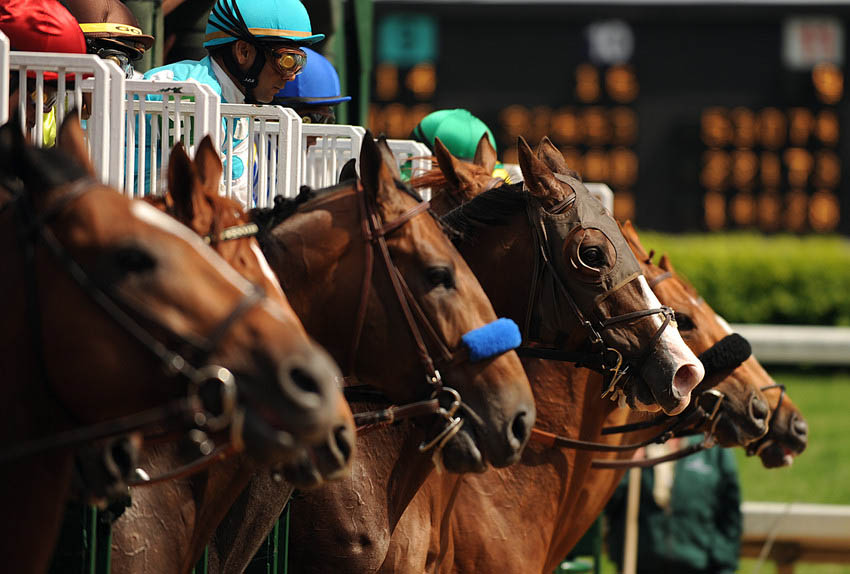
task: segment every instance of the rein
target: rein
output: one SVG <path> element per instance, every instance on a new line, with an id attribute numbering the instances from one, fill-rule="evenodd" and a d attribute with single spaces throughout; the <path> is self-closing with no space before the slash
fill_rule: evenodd
<path id="1" fill-rule="evenodd" d="M 0 450 L 0 464 L 59 448 L 73 447 L 86 442 L 123 434 L 184 418 L 181 426 L 217 432 L 230 427 L 232 442 L 241 445 L 241 425 L 232 425 L 234 418 L 240 418 L 236 403 L 236 382 L 231 372 L 223 367 L 211 364 L 196 367 L 182 355 L 167 346 L 155 337 L 127 312 L 125 308 L 153 323 L 178 342 L 180 347 L 192 349 L 198 362 L 203 362 L 215 351 L 230 328 L 251 309 L 265 298 L 263 291 L 256 287 L 246 294 L 207 338 L 189 338 L 179 334 L 120 297 L 109 285 L 103 285 L 87 273 L 47 226 L 66 207 L 92 189 L 98 183 L 87 177 L 73 181 L 63 195 L 40 216 L 36 212 L 30 195 L 22 188 L 11 201 L 15 203 L 20 238 L 23 244 L 28 289 L 27 306 L 39 375 L 43 385 L 71 418 L 75 418 L 59 400 L 44 365 L 44 346 L 40 336 L 42 321 L 38 299 L 38 284 L 35 259 L 36 246 L 41 242 L 60 266 L 80 287 L 86 295 L 135 341 L 157 359 L 168 376 L 175 378 L 179 376 L 188 381 L 187 396 L 158 407 L 117 419 L 84 426 L 50 436 L 26 441 Z M 219 386 L 221 409 L 215 413 L 207 411 L 200 393 L 209 383 Z"/>

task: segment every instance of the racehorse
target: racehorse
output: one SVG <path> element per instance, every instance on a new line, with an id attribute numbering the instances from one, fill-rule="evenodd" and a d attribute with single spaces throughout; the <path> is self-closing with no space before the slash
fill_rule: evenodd
<path id="1" fill-rule="evenodd" d="M 548 572 L 555 568 L 597 516 L 622 476 L 622 471 L 589 469 L 591 458 L 605 458 L 608 453 L 560 449 L 531 442 L 520 463 L 510 468 L 464 478 L 455 485 L 456 501 L 451 515 L 435 516 L 428 510 L 436 504 L 426 498 L 445 491 L 445 484 L 434 486 L 427 482 L 398 525 L 383 572 L 470 572 L 489 571 L 497 566 L 512 572 Z M 596 395 L 580 391 L 595 384 L 580 377 L 587 370 L 570 367 L 545 376 L 529 374 L 538 402 L 538 425 L 554 432 L 594 443 L 622 442 L 640 445 L 660 435 L 658 426 L 640 432 L 621 435 L 600 436 L 601 422 L 593 406 L 602 403 Z M 748 370 L 742 365 L 735 381 L 724 381 L 714 387 L 725 395 L 719 420 L 730 420 L 733 424 L 714 427 L 720 442 L 730 445 L 739 440 L 744 444 L 765 432 L 764 419 L 759 407 L 754 408 L 757 420 L 751 420 L 748 406 L 764 381 L 744 379 Z M 663 291 L 658 289 L 659 300 L 675 308 L 683 337 L 697 350 L 709 348 L 729 335 L 724 324 L 703 312 L 708 307 L 693 297 L 691 289 L 672 277 Z M 608 417 L 606 424 L 633 422 L 644 414 L 607 404 L 608 410 L 624 416 L 615 421 Z M 429 548 L 411 546 L 412 532 L 431 529 Z M 661 276 L 646 262 L 642 268 L 650 282 Z M 630 456 L 635 446 L 616 456 Z M 713 421 L 701 421 L 709 431 Z M 694 393 L 700 398 L 700 385 Z"/>
<path id="2" fill-rule="evenodd" d="M 394 536 L 391 551 L 382 569 L 386 572 L 451 571 L 490 571 L 498 568 L 510 571 L 549 572 L 566 553 L 564 545 L 572 530 L 569 518 L 570 507 L 575 501 L 575 486 L 582 484 L 591 456 L 586 452 L 543 449 L 534 444 L 527 449 L 520 464 L 511 468 L 458 480 L 450 491 L 456 498 L 454 520 L 449 513 L 434 516 L 433 507 L 440 508 L 439 497 L 447 491 L 446 479 L 434 476 L 427 482 L 402 519 Z M 583 392 L 589 383 L 586 379 L 587 371 L 569 366 L 523 360 L 536 393 L 540 425 L 568 429 L 569 436 L 597 442 L 602 419 L 614 405 L 607 406 L 591 393 Z M 745 405 L 744 411 L 725 412 L 725 418 L 733 417 L 747 428 L 755 426 L 751 440 L 765 431 L 763 410 L 755 398 L 758 389 L 725 383 L 731 387 L 726 393 L 737 401 L 727 400 L 723 407 Z M 680 288 L 678 294 L 669 294 L 661 300 L 673 306 L 688 332 L 693 329 L 685 312 L 696 303 L 690 292 Z M 727 334 L 715 320 L 714 341 L 724 340 Z M 647 268 L 647 256 L 636 251 L 649 278 L 653 270 Z M 552 150 L 545 141 L 539 150 L 544 161 Z M 745 433 L 734 428 L 725 440 L 730 441 Z M 562 173 L 566 172 L 559 154 L 560 161 L 551 166 Z M 750 407 L 760 416 L 758 421 L 750 421 Z M 705 322 L 713 317 L 699 315 L 692 322 Z M 419 533 L 430 529 L 432 536 L 423 538 Z M 706 341 L 701 348 L 708 349 L 714 342 Z M 528 496 L 531 485 L 538 496 Z M 489 180 L 489 174 L 483 174 L 480 179 Z M 429 183 L 433 186 L 437 180 L 432 177 Z M 723 435 L 726 428 L 715 431 Z"/>
<path id="3" fill-rule="evenodd" d="M 0 268 L 5 270 L 0 286 L 4 323 L 0 360 L 6 399 L 2 408 L 2 500 L 7 511 L 15 515 L 0 542 L 0 559 L 7 571 L 43 572 L 50 558 L 72 474 L 73 447 L 101 437 L 128 432 L 154 420 L 189 430 L 185 419 L 210 430 L 261 417 L 288 434 L 294 443 L 324 431 L 334 415 L 318 391 L 333 386 L 333 370 L 303 359 L 304 348 L 295 344 L 296 334 L 277 305 L 270 302 L 258 288 L 239 276 L 197 237 L 150 206 L 131 201 L 92 179 L 81 130 L 72 113 L 60 130 L 60 150 L 43 150 L 28 146 L 12 121 L 0 129 L 0 185 L 2 192 Z M 238 425 L 230 425 L 234 439 L 239 439 Z M 223 409 L 211 409 L 218 395 Z M 298 383 L 293 378 L 293 369 L 301 369 Z"/>
<path id="4" fill-rule="evenodd" d="M 143 485 L 132 490 L 132 504 L 113 526 L 112 572 L 187 572 L 197 562 L 216 527 L 239 494 L 247 485 L 252 475 L 275 464 L 284 464 L 303 455 L 300 450 L 311 451 L 308 459 L 318 467 L 316 471 L 327 477 L 341 476 L 348 466 L 354 443 L 353 418 L 340 389 L 327 398 L 337 407 L 338 416 L 320 444 L 299 448 L 269 440 L 262 450 L 252 449 L 251 456 L 237 455 L 184 479 L 149 486 Z M 169 191 L 165 196 L 145 198 L 152 204 L 173 216 L 207 241 L 242 276 L 258 285 L 283 309 L 297 334 L 306 341 L 306 334 L 285 297 L 276 277 L 269 267 L 256 240 L 256 225 L 250 223 L 239 204 L 218 194 L 223 164 L 207 136 L 197 147 L 195 161 L 191 161 L 180 143 L 172 150 L 168 168 Z M 188 464 L 185 453 L 174 443 L 152 447 L 143 451 L 142 468 L 172 469 Z M 257 434 L 265 437 L 266 429 L 258 429 Z"/>
<path id="5" fill-rule="evenodd" d="M 358 496 L 345 498 L 339 486 L 295 499 L 292 506 L 292 540 L 290 546 L 292 562 L 305 571 L 317 571 L 320 554 L 315 547 L 328 548 L 335 543 L 335 559 L 329 567 L 325 556 L 325 566 L 339 571 L 363 572 L 376 570 L 385 559 L 389 540 L 398 516 L 377 516 L 373 509 L 381 506 L 384 489 L 371 489 L 372 483 L 387 484 L 392 468 L 392 462 L 404 449 L 404 438 L 396 435 L 395 442 L 384 436 L 365 437 L 386 449 L 358 479 L 350 489 Z M 510 191 L 518 196 L 509 214 L 517 219 L 515 230 L 500 228 L 486 239 L 476 238 L 474 245 L 481 254 L 493 254 L 508 245 L 525 245 L 525 258 L 533 261 L 535 246 L 530 237 L 534 228 L 529 225 L 526 214 L 526 199 L 518 192 Z M 586 189 L 583 194 L 575 198 L 574 210 L 583 217 L 582 224 L 607 229 L 616 241 L 619 234 L 613 220 L 605 221 L 602 212 L 588 212 Z M 607 313 L 636 311 L 635 306 L 649 307 L 651 302 L 636 296 L 635 291 L 619 290 L 609 295 Z M 316 521 L 313 517 L 335 508 L 351 514 L 353 508 L 356 512 L 351 521 L 332 531 L 315 532 Z M 543 302 L 551 308 L 558 305 L 554 320 L 567 324 L 575 320 L 573 308 L 566 300 L 567 295 L 561 294 L 556 300 Z M 558 238 L 564 243 L 552 247 L 553 252 L 559 253 L 586 239 L 585 247 L 593 251 L 595 239 L 591 232 L 580 237 Z M 552 189 L 542 182 L 532 189 L 534 201 L 559 203 L 570 198 L 565 195 L 555 198 L 551 194 Z M 596 306 L 587 302 L 605 293 L 606 284 L 602 282 L 582 301 L 581 313 L 596 316 Z M 519 285 L 509 282 L 514 289 L 513 294 L 501 293 L 508 288 L 492 289 L 500 292 L 503 299 L 528 300 L 530 287 L 526 284 Z M 640 325 L 648 331 L 640 333 L 648 340 L 655 338 L 663 321 L 645 321 L 653 326 Z M 437 509 L 450 504 L 452 489 L 441 490 L 443 497 L 429 499 Z M 700 378 L 698 362 L 688 351 L 683 351 L 692 357 L 693 377 Z M 512 269 L 512 265 L 497 261 L 489 264 L 495 268 Z M 606 279 L 613 279 L 622 268 L 606 273 Z M 439 475 L 452 484 L 457 478 L 449 475 Z M 652 345 L 634 349 L 639 352 L 646 351 Z M 417 538 L 420 533 L 410 533 L 411 540 Z M 486 266 L 483 255 L 478 267 Z M 521 321 L 521 314 L 515 313 L 512 317 Z M 500 282 L 506 280 L 503 273 Z M 429 481 L 435 476 L 432 472 Z"/>
<path id="6" fill-rule="evenodd" d="M 435 398 L 442 404 L 441 414 L 417 418 L 416 429 L 403 435 L 395 426 L 366 436 L 401 436 L 408 442 L 402 457 L 385 461 L 388 479 L 369 486 L 378 503 L 370 509 L 375 523 L 386 524 L 395 519 L 435 462 L 453 473 L 480 470 L 488 463 L 503 466 L 517 460 L 535 418 L 532 394 L 516 354 L 506 350 L 518 344 L 518 332 L 510 337 L 517 340 L 477 358 L 469 336 L 483 326 L 489 330 L 496 316 L 480 286 L 422 200 L 403 186 L 394 157 L 383 139 L 377 143 L 367 134 L 359 156 L 362 182 L 354 180 L 301 197 L 307 201 L 282 203 L 274 212 L 258 212 L 254 219 L 266 221 L 261 239 L 262 248 L 308 332 L 326 347 L 358 385 L 348 388 L 359 409 L 371 404 L 386 408 L 382 394 L 394 405 L 420 409 Z M 267 532 L 282 510 L 289 493 L 267 475 L 258 476 L 225 521 L 253 532 Z M 211 570 L 226 572 L 242 569 L 262 539 L 236 545 L 233 533 L 220 529 L 210 549 Z M 360 477 L 369 470 L 380 453 L 370 450 L 372 444 L 359 440 L 351 478 L 303 496 L 319 496 L 329 491 L 340 492 L 339 504 L 357 504 Z M 340 545 L 361 544 L 355 525 L 341 517 L 345 512 L 326 507 L 306 518 L 344 539 Z M 323 556 L 316 568 L 333 569 L 336 555 L 335 541 L 314 539 L 308 543 Z M 357 557 L 348 566 L 358 570 Z"/>

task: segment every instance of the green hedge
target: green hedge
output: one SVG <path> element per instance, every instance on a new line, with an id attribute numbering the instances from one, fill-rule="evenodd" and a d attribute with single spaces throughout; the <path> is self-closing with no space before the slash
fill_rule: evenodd
<path id="1" fill-rule="evenodd" d="M 819 236 L 803 237 L 783 235 L 767 236 L 751 233 L 672 235 L 640 231 L 641 241 L 647 250 L 654 249 L 657 255 L 667 252 L 675 269 L 690 280 L 712 307 L 730 322 L 783 324 L 850 325 L 850 240 L 836 236 Z"/>

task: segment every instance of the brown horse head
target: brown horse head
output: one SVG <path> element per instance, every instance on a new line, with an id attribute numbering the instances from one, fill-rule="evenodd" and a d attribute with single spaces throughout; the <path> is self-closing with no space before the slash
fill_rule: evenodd
<path id="1" fill-rule="evenodd" d="M 623 389 L 634 407 L 649 410 L 661 408 L 675 415 L 688 405 L 691 390 L 702 377 L 702 366 L 673 329 L 664 328 L 664 312 L 642 276 L 638 265 L 614 221 L 563 162 L 551 166 L 533 153 L 521 137 L 517 145 L 525 184 L 498 187 L 484 193 L 447 215 L 443 220 L 464 235 L 462 252 L 480 276 L 489 277 L 484 283 L 495 287 L 488 291 L 498 309 L 512 309 L 511 316 L 524 317 L 525 337 L 539 346 L 564 350 L 586 349 L 591 339 L 622 356 L 632 372 Z"/>
<path id="2" fill-rule="evenodd" d="M 694 392 L 697 399 L 707 410 L 720 395 L 722 399 L 719 421 L 715 428 L 718 441 L 725 446 L 745 446 L 767 433 L 769 412 L 767 399 L 760 389 L 775 383 L 754 357 L 750 356 L 741 363 L 739 359 L 728 365 L 705 365 L 709 372 Z M 664 254 L 656 266 L 652 261 L 652 257 L 644 248 L 631 222 L 627 221 L 622 226 L 623 234 L 640 263 L 647 280 L 661 302 L 674 310 L 679 331 L 687 344 L 696 354 L 701 355 L 717 345 L 721 345 L 732 332 L 729 327 L 698 294 L 693 287 L 677 275 L 668 257 Z M 712 388 L 713 394 L 701 395 Z"/>
<path id="3" fill-rule="evenodd" d="M 747 455 L 757 454 L 766 468 L 789 466 L 793 463 L 794 458 L 804 451 L 808 442 L 808 424 L 798 408 L 787 395 L 783 385 L 773 385 L 763 390 L 767 398 L 771 412 L 770 427 L 766 435 L 747 447 Z"/>
<path id="4" fill-rule="evenodd" d="M 354 444 L 353 418 L 337 382 L 341 376 L 336 366 L 324 350 L 308 338 L 302 324 L 287 300 L 256 239 L 257 226 L 249 221 L 240 204 L 219 194 L 222 163 L 208 135 L 198 145 L 194 161 L 189 158 L 182 144 L 178 143 L 172 150 L 168 168 L 168 193 L 162 197 L 147 198 L 150 202 L 172 215 L 200 236 L 243 277 L 261 288 L 277 306 L 281 316 L 290 326 L 291 337 L 278 343 L 288 354 L 291 362 L 281 373 L 281 387 L 303 395 L 303 403 L 315 406 L 289 420 L 287 410 L 272 414 L 272 418 L 266 420 L 262 415 L 266 407 L 258 411 L 259 417 L 249 417 L 246 423 L 246 432 L 253 445 L 252 454 L 256 457 L 278 460 L 282 458 L 320 462 L 324 474 L 335 475 L 347 468 Z M 305 427 L 309 429 L 318 426 L 319 438 L 306 445 L 276 440 L 281 430 L 290 433 Z M 330 421 L 330 427 L 324 426 L 326 420 Z"/>
<path id="5" fill-rule="evenodd" d="M 5 446 L 31 438 L 49 436 L 57 431 L 125 416 L 165 405 L 195 389 L 212 410 L 220 393 L 222 403 L 229 401 L 235 383 L 237 398 L 234 420 L 239 420 L 242 407 L 261 411 L 294 444 L 310 437 L 299 428 L 278 425 L 279 419 L 317 420 L 306 432 L 324 435 L 336 414 L 333 409 L 318 417 L 315 391 L 299 387 L 290 392 L 280 379 L 292 371 L 292 339 L 298 335 L 280 308 L 236 272 L 192 232 L 148 204 L 130 200 L 96 181 L 66 150 L 85 150 L 74 113 L 60 131 L 61 150 L 45 150 L 29 147 L 10 123 L 0 130 L 0 184 L 14 193 L 0 216 L 0 265 L 9 280 L 0 280 L 0 305 L 6 327 L 0 357 L 0 368 L 6 376 L 11 399 L 4 403 L 0 435 Z M 60 450 L 3 467 L 3 505 L 24 503 L 43 523 L 40 547 L 50 547 L 69 483 L 70 451 Z M 28 571 L 17 558 L 18 548 L 0 548 L 6 566 L 15 571 Z M 23 547 L 36 519 L 19 522 L 15 545 Z M 36 503 L 28 496 L 30 491 L 40 498 Z"/>
<path id="6" fill-rule="evenodd" d="M 353 180 L 321 192 L 298 209 L 294 215 L 273 226 L 262 246 L 306 328 L 360 381 L 378 387 L 396 404 L 426 399 L 435 391 L 434 369 L 438 370 L 443 385 L 458 390 L 464 405 L 458 413 L 465 420 L 459 432 L 444 446 L 443 461 L 450 471 L 482 470 L 487 461 L 500 466 L 516 461 L 534 420 L 533 398 L 525 375 L 513 351 L 474 362 L 464 357 L 462 335 L 496 320 L 495 313 L 474 276 L 435 220 L 421 205 L 421 200 L 402 183 L 389 147 L 366 136 L 360 154 L 361 185 Z"/>

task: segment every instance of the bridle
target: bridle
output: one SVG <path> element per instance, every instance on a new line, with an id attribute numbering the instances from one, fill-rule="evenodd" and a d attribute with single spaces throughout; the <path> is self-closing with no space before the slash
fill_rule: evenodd
<path id="1" fill-rule="evenodd" d="M 549 210 L 545 209 L 539 203 L 528 200 L 527 213 L 533 236 L 535 257 L 525 321 L 523 327 L 523 341 L 527 343 L 517 349 L 517 353 L 521 356 L 569 362 L 600 372 L 608 379 L 602 394 L 603 398 L 616 390 L 619 383 L 633 372 L 638 372 L 657 344 L 667 326 L 674 322 L 674 312 L 670 307 L 662 305 L 658 308 L 641 310 L 605 318 L 585 314 L 567 288 L 554 263 L 546 223 L 546 219 L 575 207 L 578 194 L 576 187 L 581 183 L 574 179 L 560 174 L 554 174 L 556 178 L 570 186 L 576 193 Z M 559 297 L 568 304 L 579 325 L 586 333 L 585 350 L 565 350 L 553 347 L 553 342 L 536 341 L 532 333 L 532 326 L 538 304 L 542 299 L 543 279 L 547 272 L 551 277 Z M 605 344 L 602 334 L 612 327 L 652 316 L 657 314 L 663 315 L 662 324 L 658 327 L 639 356 L 633 359 L 626 360 L 618 350 Z M 596 297 L 597 302 L 603 300 L 642 275 L 639 271 L 627 275 L 616 284 Z M 528 346 L 529 341 L 545 346 Z M 579 221 L 575 227 L 581 226 Z"/>
<path id="2" fill-rule="evenodd" d="M 459 410 L 481 423 L 481 417 L 462 401 L 458 391 L 443 384 L 438 365 L 445 367 L 453 366 L 470 359 L 465 348 L 450 349 L 416 299 L 390 254 L 387 237 L 418 215 L 430 215 L 430 202 L 422 200 L 390 222 L 383 222 L 373 201 L 369 201 L 360 183 L 355 183 L 355 191 L 358 201 L 362 234 L 365 246 L 365 263 L 354 333 L 348 357 L 348 372 L 353 372 L 367 313 L 368 304 L 373 287 L 375 251 L 383 262 L 397 301 L 414 342 L 419 360 L 424 370 L 425 380 L 431 391 L 428 399 L 377 411 L 354 414 L 359 433 L 405 418 L 433 414 L 444 420 L 445 425 L 434 437 L 423 441 L 418 447 L 421 454 L 432 450 L 432 461 L 440 469 L 442 448 L 460 431 L 465 420 L 459 416 Z M 349 402 L 357 400 L 374 400 L 381 394 L 367 385 L 348 385 L 343 390 Z M 425 337 L 436 350 L 437 357 L 433 358 Z M 509 350 L 504 349 L 490 356 L 497 356 Z"/>
<path id="3" fill-rule="evenodd" d="M 723 413 L 721 406 L 727 396 L 718 389 L 707 389 L 680 414 L 672 417 L 663 414 L 646 421 L 602 428 L 601 435 L 609 435 L 633 432 L 663 425 L 668 425 L 656 435 L 646 440 L 626 445 L 617 445 L 572 439 L 533 428 L 531 439 L 544 445 L 602 452 L 619 452 L 632 451 L 651 444 L 662 444 L 672 438 L 693 434 L 693 430 L 710 424 L 701 441 L 663 456 L 638 460 L 592 460 L 592 468 L 620 469 L 640 467 L 645 468 L 658 464 L 683 458 L 712 447 L 716 442 L 716 430 Z M 738 335 L 732 334 L 714 344 L 700 355 L 701 361 L 715 349 L 719 349 Z M 674 276 L 673 271 L 666 271 L 647 281 L 653 288 L 663 281 Z M 713 397 L 714 402 L 711 406 L 701 404 L 705 397 Z M 733 358 L 734 363 L 741 364 L 747 357 L 739 356 Z M 728 369 L 737 366 L 732 364 L 717 365 L 718 368 Z M 781 386 L 784 390 L 784 385 L 771 385 L 760 389 L 761 391 Z M 781 403 L 781 396 L 777 408 Z"/>
<path id="4" fill-rule="evenodd" d="M 264 291 L 255 285 L 207 337 L 181 335 L 121 296 L 113 286 L 88 273 L 71 255 L 49 226 L 68 206 L 99 184 L 86 176 L 69 183 L 67 191 L 39 215 L 29 194 L 18 181 L 3 185 L 12 192 L 18 230 L 24 254 L 27 289 L 27 307 L 31 327 L 32 345 L 42 386 L 73 420 L 78 421 L 58 397 L 44 364 L 45 349 L 40 335 L 42 320 L 38 299 L 38 278 L 36 268 L 36 249 L 41 243 L 57 263 L 101 310 L 139 345 L 156 359 L 168 377 L 188 382 L 186 396 L 158 407 L 116 419 L 79 427 L 46 437 L 21 442 L 0 451 L 0 464 L 52 450 L 76 446 L 83 443 L 177 422 L 181 428 L 218 432 L 228 429 L 232 445 L 240 446 L 244 414 L 237 406 L 235 377 L 228 369 L 208 362 L 210 357 L 215 352 L 230 329 L 249 311 L 265 298 Z M 200 393 L 214 384 L 218 389 L 220 408 L 209 410 Z M 160 331 L 165 332 L 172 345 L 168 345 L 156 337 L 133 316 L 141 317 Z M 177 348 L 190 351 L 191 355 L 181 354 Z"/>

